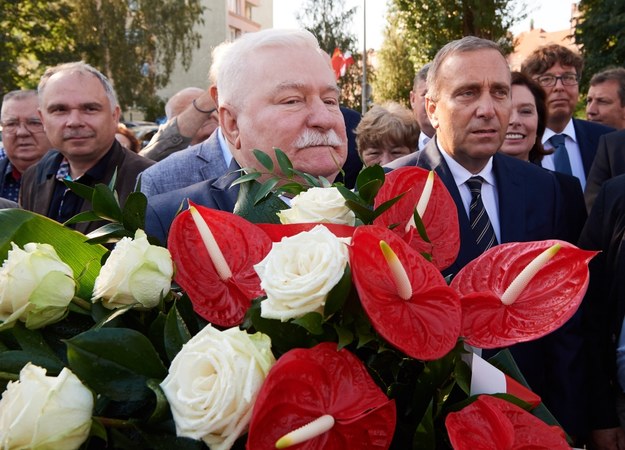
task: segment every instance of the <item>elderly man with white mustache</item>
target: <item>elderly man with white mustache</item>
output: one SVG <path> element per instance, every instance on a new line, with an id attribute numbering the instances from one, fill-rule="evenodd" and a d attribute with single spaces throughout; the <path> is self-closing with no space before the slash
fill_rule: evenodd
<path id="1" fill-rule="evenodd" d="M 186 200 L 215 209 L 231 211 L 234 207 L 238 193 L 238 186 L 229 187 L 240 175 L 238 169 L 247 167 L 265 171 L 253 154 L 253 149 L 260 149 L 275 160 L 274 147 L 283 150 L 297 170 L 334 180 L 346 160 L 347 144 L 345 124 L 339 105 L 339 92 L 333 72 L 315 37 L 306 30 L 277 30 L 273 29 L 246 34 L 232 43 L 221 44 L 213 54 L 213 72 L 218 83 L 213 94 L 218 97 L 220 128 L 232 156 L 228 173 L 222 177 L 197 183 L 184 188 L 150 197 L 146 218 L 146 232 L 165 243 L 169 227 L 181 205 Z"/>

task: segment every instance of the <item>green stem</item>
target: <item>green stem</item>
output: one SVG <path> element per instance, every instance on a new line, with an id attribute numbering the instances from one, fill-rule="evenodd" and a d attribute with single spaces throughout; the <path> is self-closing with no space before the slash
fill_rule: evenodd
<path id="1" fill-rule="evenodd" d="M 78 297 L 73 297 L 72 302 L 73 303 L 83 309 L 89 312 L 91 311 L 91 303 L 85 300 Z"/>
<path id="2" fill-rule="evenodd" d="M 19 376 L 20 375 L 11 373 L 5 372 L 0 372 L 0 379 L 2 380 L 15 381 L 19 380 Z"/>
<path id="3" fill-rule="evenodd" d="M 135 427 L 135 423 L 133 421 L 103 417 L 99 416 L 95 416 L 94 419 L 100 422 L 104 427 L 111 428 L 126 429 Z"/>

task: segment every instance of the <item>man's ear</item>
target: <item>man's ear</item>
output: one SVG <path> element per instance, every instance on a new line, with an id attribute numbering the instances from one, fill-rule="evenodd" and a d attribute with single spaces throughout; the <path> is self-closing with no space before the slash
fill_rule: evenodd
<path id="1" fill-rule="evenodd" d="M 428 97 L 426 95 L 425 100 L 425 109 L 431 124 L 432 124 L 433 128 L 437 129 L 439 125 L 438 119 L 437 117 L 436 102 L 435 102 Z"/>
<path id="2" fill-rule="evenodd" d="M 218 106 L 219 104 L 218 99 L 218 95 L 217 86 L 213 84 L 209 88 L 209 93 L 215 104 L 216 105 Z"/>
<path id="3" fill-rule="evenodd" d="M 225 138 L 235 149 L 240 149 L 240 141 L 237 112 L 230 104 L 224 104 L 219 106 L 219 123 Z"/>

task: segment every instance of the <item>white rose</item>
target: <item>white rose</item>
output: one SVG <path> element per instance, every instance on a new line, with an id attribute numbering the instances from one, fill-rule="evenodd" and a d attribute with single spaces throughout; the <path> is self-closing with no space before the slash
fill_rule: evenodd
<path id="1" fill-rule="evenodd" d="M 93 395 L 69 369 L 64 368 L 57 377 L 46 376 L 46 369 L 28 363 L 21 371 L 19 381 L 9 383 L 0 400 L 0 448 L 5 450 L 30 449 L 56 449 L 73 450 L 79 448 L 89 435 L 94 404 Z"/>
<path id="2" fill-rule="evenodd" d="M 291 208 L 278 212 L 279 219 L 282 224 L 305 223 L 330 223 L 354 226 L 356 218 L 353 211 L 346 206 L 344 197 L 340 193 L 337 188 L 333 187 L 327 188 L 313 187 L 291 199 Z"/>
<path id="3" fill-rule="evenodd" d="M 183 346 L 172 362 L 167 377 L 161 385 L 170 405 L 178 436 L 202 440 L 213 450 L 223 450 L 230 449 L 238 437 L 244 433 L 248 427 L 254 402 L 269 370 L 275 362 L 271 349 L 271 342 L 269 337 L 261 333 L 249 334 L 237 328 L 220 331 L 214 328 L 209 324 Z"/>
<path id="4" fill-rule="evenodd" d="M 68 305 L 74 296 L 76 286 L 71 268 L 60 259 L 53 247 L 48 244 L 32 243 L 25 244 L 23 251 L 15 243 L 11 243 L 12 247 L 0 270 L 0 319 L 6 327 L 18 319 L 24 322 L 28 328 L 35 329 L 60 320 L 65 314 Z"/>
<path id="5" fill-rule="evenodd" d="M 170 253 L 166 248 L 151 245 L 148 241 L 144 230 L 137 229 L 134 240 L 126 237 L 121 239 L 112 251 L 95 282 L 92 300 L 102 299 L 103 305 L 110 309 L 117 308 L 137 303 L 146 308 L 155 307 L 159 302 L 161 295 L 165 296 L 171 287 L 171 280 L 173 276 L 173 265 Z"/>
<path id="6" fill-rule="evenodd" d="M 310 231 L 300 233 L 274 244 L 266 257 L 254 267 L 261 280 L 261 286 L 268 298 L 261 302 L 261 316 L 265 318 L 278 319 L 284 321 L 302 316 L 309 312 L 322 312 L 328 293 L 341 279 L 348 261 L 348 251 L 345 239 L 339 239 L 324 226 L 318 225 Z"/>

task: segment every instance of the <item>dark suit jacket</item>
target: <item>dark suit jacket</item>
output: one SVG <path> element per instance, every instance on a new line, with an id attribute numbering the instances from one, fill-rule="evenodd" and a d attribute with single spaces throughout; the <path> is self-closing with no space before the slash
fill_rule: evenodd
<path id="1" fill-rule="evenodd" d="M 605 182 L 599 191 L 579 241 L 579 246 L 586 249 L 602 251 L 590 263 L 590 284 L 582 305 L 583 321 L 587 345 L 588 367 L 592 370 L 588 389 L 591 400 L 590 411 L 592 429 L 612 428 L 619 425 L 615 405 L 617 394 L 620 390 L 616 378 L 616 347 L 625 315 L 625 175 L 620 175 Z"/>
<path id="2" fill-rule="evenodd" d="M 564 216 L 563 234 L 559 238 L 576 245 L 582 229 L 587 219 L 587 214 L 584 200 L 584 196 L 579 179 L 574 176 L 558 172 L 552 172 L 558 182 L 562 195 L 562 209 Z"/>
<path id="3" fill-rule="evenodd" d="M 601 124 L 584 120 L 574 118 L 573 123 L 579 148 L 581 155 L 585 173 L 587 179 L 596 154 L 600 137 L 605 134 L 613 131 L 615 129 Z"/>
<path id="4" fill-rule="evenodd" d="M 362 163 L 357 148 L 355 134 L 355 130 L 361 119 L 361 115 L 357 111 L 344 107 L 339 107 L 342 113 L 344 118 L 346 129 L 348 144 L 348 153 L 346 161 L 342 168 L 345 173 L 343 178 L 340 172 L 335 181 L 343 181 L 346 186 L 352 190 L 355 186 L 357 176 L 362 168 Z"/>
<path id="5" fill-rule="evenodd" d="M 233 158 L 228 172 L 223 176 L 193 184 L 183 188 L 149 197 L 146 213 L 146 233 L 158 239 L 162 244 L 166 245 L 169 228 L 179 210 L 185 207 L 188 200 L 200 205 L 219 210 L 232 212 L 236 202 L 239 189 L 238 185 L 230 188 L 230 184 L 241 175 L 236 171 L 241 168 Z"/>
<path id="6" fill-rule="evenodd" d="M 589 173 L 585 190 L 585 198 L 587 210 L 590 211 L 603 182 L 611 178 L 621 174 L 625 174 L 625 130 L 622 130 L 602 135 L 599 140 L 597 151 L 594 162 Z"/>
<path id="7" fill-rule="evenodd" d="M 570 434 L 582 434 L 584 427 L 584 408 L 580 407 L 579 396 L 584 380 L 580 315 L 576 316 L 559 329 L 544 338 L 508 347 L 532 389 L 540 395 L 546 405 Z M 498 153 L 493 156 L 493 170 L 497 184 L 501 243 L 541 240 L 564 237 L 563 216 L 561 209 L 562 199 L 559 184 L 552 172 L 504 154 Z M 469 262 L 479 256 L 480 252 L 475 243 L 468 218 L 459 192 L 450 170 L 437 147 L 436 139 L 432 139 L 423 150 L 398 159 L 385 167 L 390 168 L 412 165 L 434 170 L 444 183 L 455 202 L 458 212 L 461 242 L 458 258 L 445 274 L 456 273 Z M 494 352 L 484 352 L 487 358 Z"/>
<path id="8" fill-rule="evenodd" d="M 562 236 L 563 230 L 561 211 L 561 196 L 556 179 L 551 172 L 511 157 L 498 153 L 493 156 L 493 169 L 496 180 L 499 199 L 501 243 L 548 239 Z M 480 252 L 473 238 L 468 217 L 464 208 L 460 194 L 449 168 L 437 148 L 436 139 L 431 139 L 423 150 L 400 158 L 388 164 L 387 169 L 410 165 L 415 165 L 430 170 L 434 169 L 449 191 L 457 206 L 461 239 L 460 251 L 458 257 L 452 266 L 446 270 L 445 274 L 455 274 L 469 262 L 479 256 Z"/>
<path id="9" fill-rule="evenodd" d="M 20 204 L 22 208 L 44 215 L 48 213 L 55 187 L 57 170 L 64 157 L 58 150 L 51 150 L 35 165 L 31 167 L 23 174 L 20 191 Z M 116 168 L 117 172 L 116 184 L 114 188 L 117 193 L 122 207 L 128 195 L 133 192 L 138 174 L 155 162 L 143 157 L 123 147 L 115 140 L 110 150 L 111 156 L 107 165 L 104 178 L 97 182 L 109 185 Z M 101 221 L 76 224 L 75 229 L 86 234 L 98 228 L 107 222 Z M 81 208 L 81 212 L 91 210 L 92 206 L 90 202 L 84 201 Z"/>

